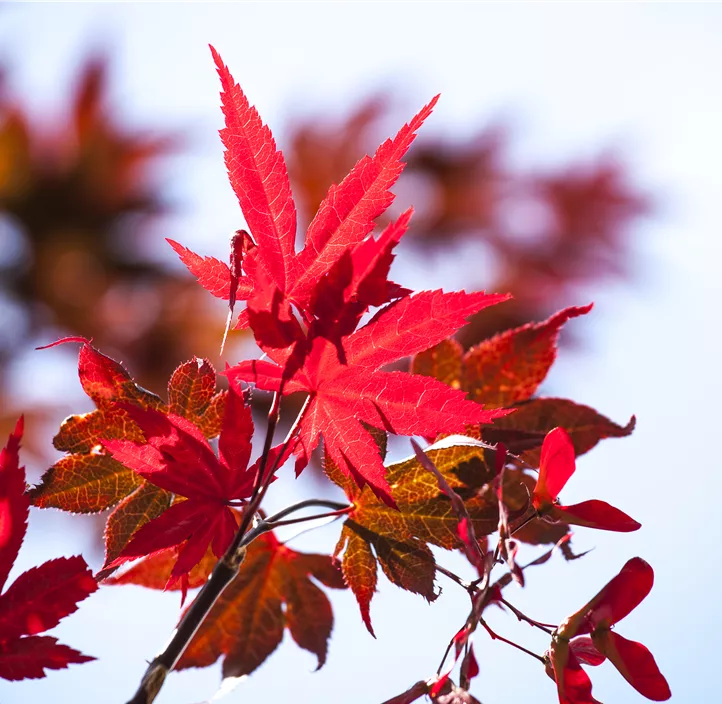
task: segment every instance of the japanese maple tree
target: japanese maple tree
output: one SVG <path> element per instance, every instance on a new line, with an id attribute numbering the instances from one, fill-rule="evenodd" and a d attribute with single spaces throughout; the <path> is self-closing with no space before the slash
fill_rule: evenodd
<path id="1" fill-rule="evenodd" d="M 91 513 L 108 509 L 105 563 L 93 580 L 80 558 L 50 562 L 23 575 L 0 598 L 0 676 L 29 677 L 89 658 L 36 634 L 53 626 L 100 583 L 186 591 L 198 588 L 167 645 L 150 663 L 130 704 L 150 704 L 173 669 L 209 666 L 223 657 L 223 677 L 251 675 L 278 647 L 286 628 L 297 645 L 315 655 L 319 669 L 327 660 L 334 618 L 326 589 L 351 589 L 367 630 L 373 635 L 371 608 L 380 569 L 391 583 L 434 602 L 440 578 L 452 580 L 470 606 L 445 650 L 439 668 L 388 702 L 411 702 L 425 696 L 438 703 L 478 701 L 469 688 L 482 686 L 472 643 L 479 630 L 533 658 L 554 681 L 560 704 L 592 703 L 591 682 L 582 667 L 609 659 L 639 693 L 655 701 L 670 698 L 669 687 L 648 650 L 611 629 L 649 593 L 653 574 L 648 564 L 635 557 L 594 599 L 559 625 L 536 620 L 512 605 L 504 589 L 514 581 L 524 586 L 526 570 L 546 564 L 556 553 L 575 561 L 570 525 L 629 533 L 642 527 L 632 517 L 598 498 L 563 506 L 558 497 L 575 470 L 576 458 L 605 438 L 630 435 L 635 419 L 623 426 L 572 400 L 536 396 L 555 359 L 558 335 L 568 320 L 590 313 L 591 305 L 567 308 L 543 322 L 510 329 L 466 350 L 453 338 L 471 316 L 509 300 L 510 293 L 411 291 L 389 279 L 395 248 L 409 227 L 411 209 L 375 232 L 377 220 L 391 205 L 405 155 L 437 98 L 330 189 L 309 226 L 302 249 L 296 250 L 296 213 L 285 162 L 269 131 L 216 52 L 211 50 L 221 81 L 226 166 L 247 227 L 232 236 L 228 263 L 170 244 L 204 289 L 229 303 L 228 324 L 218 340 L 221 350 L 231 329 L 251 331 L 262 356 L 225 365 L 222 391 L 210 361 L 196 358 L 181 363 L 169 381 L 166 400 L 136 384 L 127 369 L 78 336 L 58 342 L 80 345 L 78 367 L 82 387 L 97 408 L 65 419 L 53 443 L 64 454 L 27 493 L 17 459 L 21 424 L 3 452 L 0 467 L 0 585 L 4 582 L 22 540 L 28 505 Z M 343 500 L 310 497 L 269 515 L 264 500 L 292 455 L 299 476 L 322 444 L 324 472 Z M 301 553 L 284 545 L 274 529 L 323 518 L 342 520 L 336 545 L 322 554 Z M 492 630 L 484 615 L 493 604 L 549 635 L 550 649 L 542 655 Z M 251 460 L 255 425 L 247 397 L 253 388 L 274 394 L 255 460 Z M 410 459 L 394 462 L 385 460 L 388 435 L 409 436 Z M 469 560 L 469 575 L 460 576 L 443 565 L 443 551 L 457 550 Z M 284 439 L 274 438 L 293 394 L 304 397 Z"/>

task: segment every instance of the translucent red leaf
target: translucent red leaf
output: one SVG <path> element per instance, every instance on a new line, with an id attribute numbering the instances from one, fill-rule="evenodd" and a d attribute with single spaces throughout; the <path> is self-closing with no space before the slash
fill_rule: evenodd
<path id="1" fill-rule="evenodd" d="M 57 625 L 61 619 L 77 610 L 77 604 L 97 589 L 97 584 L 83 558 L 76 557 L 52 560 L 22 573 L 0 597 L 0 677 L 11 680 L 45 677 L 44 669 L 61 669 L 72 663 L 86 662 L 93 659 L 63 645 L 58 645 L 55 639 L 35 635 Z M 25 472 L 19 461 L 19 451 L 23 430 L 23 420 L 21 416 L 7 443 L 0 453 L 0 590 L 4 586 L 26 532 L 29 501 L 25 492 Z"/>
<path id="2" fill-rule="evenodd" d="M 466 400 L 464 393 L 453 389 L 433 379 L 399 372 L 382 372 L 379 368 L 445 337 L 460 327 L 471 313 L 505 299 L 505 295 L 489 296 L 482 293 L 474 293 L 431 291 L 408 297 L 383 309 L 364 327 L 342 340 L 348 364 L 340 364 L 335 345 L 322 338 L 316 338 L 302 365 L 283 383 L 284 370 L 269 363 L 252 361 L 242 363 L 226 371 L 232 382 L 238 379 L 255 383 L 258 387 L 287 394 L 302 390 L 312 395 L 300 427 L 297 455 L 307 458 L 319 442 L 319 435 L 323 434 L 327 454 L 347 474 L 368 483 L 379 496 L 390 501 L 383 464 L 361 422 L 399 434 L 427 436 L 463 430 L 467 423 L 487 423 L 507 411 L 486 411 L 479 404 Z"/>
<path id="3" fill-rule="evenodd" d="M 241 392 L 232 384 L 226 400 L 217 458 L 199 428 L 180 416 L 129 406 L 124 409 L 145 435 L 145 443 L 130 442 L 116 439 L 103 441 L 104 447 L 119 461 L 152 483 L 187 500 L 178 502 L 139 528 L 114 560 L 108 564 L 109 569 L 127 561 L 179 546 L 178 560 L 171 573 L 171 581 L 181 578 L 198 564 L 210 544 L 216 556 L 221 557 L 230 543 L 237 528 L 234 511 L 228 506 L 229 501 L 247 498 L 252 489 L 255 470 L 247 467 L 250 456 L 253 427 L 250 411 Z"/>
<path id="4" fill-rule="evenodd" d="M 135 563 L 127 569 L 110 576 L 104 581 L 104 585 L 117 585 L 132 584 L 158 590 L 181 590 L 181 585 L 179 581 L 172 582 L 171 575 L 173 569 L 177 562 L 179 552 L 175 547 L 152 555 Z M 188 573 L 187 588 L 192 589 L 202 586 L 206 581 L 217 561 L 217 558 L 209 547 L 204 556 Z"/>
<path id="5" fill-rule="evenodd" d="M 296 212 L 291 193 L 286 166 L 281 152 L 276 149 L 276 145 L 269 129 L 261 120 L 256 110 L 249 103 L 240 87 L 234 80 L 215 49 L 210 47 L 222 85 L 222 107 L 225 118 L 225 128 L 219 132 L 225 149 L 225 160 L 231 184 L 252 234 L 258 246 L 257 254 L 266 272 L 281 291 L 286 291 L 293 263 L 296 229 Z"/>
<path id="6" fill-rule="evenodd" d="M 316 284 L 340 258 L 345 250 L 364 240 L 373 228 L 374 220 L 385 211 L 392 202 L 394 197 L 390 190 L 398 178 L 403 168 L 401 160 L 415 137 L 416 132 L 430 114 L 438 99 L 438 95 L 416 115 L 414 119 L 400 130 L 396 137 L 383 143 L 372 157 L 366 156 L 357 163 L 340 185 L 332 186 L 309 227 L 304 248 L 298 256 L 297 265 L 297 279 L 288 295 L 302 307 L 306 307 Z"/>
<path id="7" fill-rule="evenodd" d="M 214 296 L 223 300 L 229 300 L 232 296 L 239 300 L 245 300 L 250 297 L 254 289 L 253 283 L 246 277 L 237 277 L 235 291 L 232 291 L 232 285 L 231 272 L 228 264 L 210 256 L 203 257 L 195 253 L 171 239 L 167 239 L 168 242 L 191 273 L 197 278 L 200 285 Z"/>
<path id="8" fill-rule="evenodd" d="M 29 508 L 29 500 L 25 494 L 25 470 L 19 463 L 19 450 L 24 427 L 24 420 L 21 416 L 9 437 L 6 445 L 0 453 L 0 589 L 1 591 L 16 559 L 26 531 Z"/>
<path id="9" fill-rule="evenodd" d="M 660 671 L 652 654 L 645 646 L 640 643 L 626 639 L 616 632 L 605 629 L 592 635 L 592 637 L 598 650 L 610 660 L 631 686 L 648 699 L 655 701 L 666 701 L 672 696 L 668 683 Z"/>
<path id="10" fill-rule="evenodd" d="M 504 332 L 480 343 L 464 354 L 460 346 L 450 341 L 440 342 L 438 347 L 434 347 L 418 354 L 412 362 L 412 372 L 436 377 L 448 384 L 467 391 L 472 399 L 491 408 L 498 408 L 529 399 L 545 378 L 556 357 L 557 340 L 561 327 L 570 319 L 588 313 L 593 306 L 566 308 L 542 323 L 534 323 Z"/>
<path id="11" fill-rule="evenodd" d="M 248 496 L 255 473 L 244 471 L 248 466 L 252 449 L 251 440 L 254 430 L 254 426 L 250 407 L 246 402 L 243 394 L 232 385 L 228 395 L 222 428 L 218 443 L 218 453 L 221 464 L 228 469 L 228 474 L 226 490 L 229 496 Z"/>
<path id="12" fill-rule="evenodd" d="M 487 294 L 483 292 L 466 293 L 462 291 L 447 292 L 436 291 L 423 291 L 382 309 L 371 322 L 346 339 L 345 347 L 350 364 L 376 369 L 395 360 L 415 354 L 430 344 L 436 344 L 453 334 L 466 323 L 467 318 L 489 306 L 497 304 L 509 299 L 510 294 Z"/>
<path id="13" fill-rule="evenodd" d="M 146 444 L 115 439 L 102 441 L 103 446 L 119 462 L 157 486 L 182 496 L 214 498 L 223 496 L 225 487 L 224 478 L 217 470 L 218 460 L 209 445 L 189 429 L 194 426 L 178 416 L 166 415 L 156 411 L 127 407 L 126 410 L 146 434 Z"/>
<path id="14" fill-rule="evenodd" d="M 8 640 L 27 635 L 34 635 L 55 627 L 61 619 L 77 610 L 77 604 L 97 589 L 97 585 L 84 559 L 79 556 L 68 558 L 56 558 L 22 573 L 0 598 L 0 639 Z"/>
<path id="15" fill-rule="evenodd" d="M 406 231 L 411 214 L 409 209 L 382 232 L 378 239 L 368 238 L 353 248 L 349 248 L 333 265 L 326 276 L 320 279 L 314 290 L 310 305 L 310 312 L 315 317 L 310 336 L 322 336 L 336 343 L 340 361 L 345 364 L 345 353 L 340 339 L 355 330 L 361 318 L 371 306 L 381 306 L 394 299 L 407 295 L 411 292 L 388 281 L 389 269 L 393 259 L 392 251 Z"/>

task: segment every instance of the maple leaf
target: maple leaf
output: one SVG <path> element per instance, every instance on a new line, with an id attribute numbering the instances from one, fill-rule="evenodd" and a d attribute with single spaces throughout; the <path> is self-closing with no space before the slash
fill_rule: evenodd
<path id="1" fill-rule="evenodd" d="M 98 588 L 84 559 L 79 556 L 69 558 L 57 558 L 24 572 L 0 597 L 0 677 L 9 680 L 45 677 L 45 669 L 63 669 L 72 663 L 84 663 L 95 659 L 57 642 L 53 637 L 36 635 L 56 626 L 60 620 L 77 610 L 77 604 Z M 0 455 L 0 592 L 4 587 L 25 536 L 30 503 L 25 491 L 25 469 L 19 465 L 19 450 L 23 432 L 23 420 L 21 416 Z"/>
<path id="2" fill-rule="evenodd" d="M 115 459 L 103 449 L 101 441 L 115 439 L 144 442 L 144 434 L 120 404 L 124 403 L 143 409 L 151 409 L 184 417 L 198 427 L 207 438 L 217 437 L 221 428 L 226 392 L 216 392 L 216 374 L 209 361 L 196 358 L 182 364 L 176 369 L 168 383 L 168 403 L 136 384 L 122 365 L 101 353 L 82 338 L 71 338 L 65 341 L 81 341 L 78 363 L 78 372 L 82 387 L 96 405 L 96 410 L 85 414 L 71 416 L 64 421 L 53 441 L 55 448 L 68 453 L 45 472 L 39 484 L 30 491 L 31 503 L 42 508 L 52 507 L 75 513 L 94 513 L 115 506 L 107 521 L 105 533 L 106 560 L 105 569 L 117 557 L 135 531 L 169 508 L 172 497 L 171 493 L 145 481 L 141 476 Z"/>
<path id="3" fill-rule="evenodd" d="M 310 400 L 300 426 L 296 453 L 304 466 L 323 433 L 326 454 L 348 475 L 355 477 L 361 486 L 367 482 L 377 495 L 390 502 L 384 467 L 370 436 L 361 421 L 397 434 L 430 436 L 442 432 L 450 433 L 463 429 L 467 423 L 487 423 L 507 411 L 486 411 L 478 404 L 465 399 L 463 392 L 455 390 L 431 378 L 399 372 L 379 371 L 380 367 L 416 352 L 434 342 L 442 340 L 464 324 L 466 316 L 487 306 L 508 299 L 507 295 L 489 295 L 478 293 L 429 291 L 406 297 L 380 310 L 369 323 L 341 340 L 348 364 L 340 364 L 335 346 L 326 339 L 318 337 L 309 342 L 311 347 L 300 368 L 289 377 L 283 367 L 266 361 L 245 361 L 225 371 L 232 381 L 238 379 L 255 383 L 257 387 L 286 394 L 302 391 L 309 393 Z"/>
<path id="4" fill-rule="evenodd" d="M 434 589 L 435 562 L 428 544 L 447 549 L 455 549 L 464 546 L 458 534 L 459 517 L 450 498 L 440 490 L 437 479 L 414 458 L 390 465 L 387 476 L 396 510 L 376 497 L 369 487 L 361 489 L 334 464 L 331 457 L 326 456 L 325 471 L 332 480 L 343 488 L 355 508 L 347 516 L 334 555 L 343 553 L 342 566 L 344 577 L 357 599 L 365 626 L 373 634 L 370 616 L 370 603 L 376 589 L 378 564 L 391 582 L 402 588 L 419 594 L 431 602 L 437 595 Z M 464 498 L 465 506 L 476 535 L 489 535 L 497 529 L 498 509 L 496 497 L 491 490 L 484 492 L 478 489 L 493 479 L 483 460 L 484 446 L 478 441 L 460 436 L 451 436 L 424 450 L 450 488 Z M 473 476 L 473 483 L 464 480 Z"/>
<path id="5" fill-rule="evenodd" d="M 505 407 L 530 398 L 545 378 L 556 357 L 558 336 L 562 325 L 572 318 L 588 313 L 593 308 L 591 304 L 587 306 L 566 308 L 542 323 L 533 323 L 501 333 L 476 345 L 465 353 L 460 344 L 453 340 L 444 340 L 437 345 L 418 354 L 412 359 L 412 372 L 436 378 L 453 387 L 462 389 L 468 393 L 470 398 L 491 408 Z"/>
<path id="6" fill-rule="evenodd" d="M 186 499 L 176 502 L 160 515 L 141 527 L 109 567 L 182 544 L 176 564 L 171 572 L 170 581 L 175 581 L 188 573 L 203 557 L 210 543 L 215 556 L 222 557 L 238 528 L 236 515 L 229 503 L 247 498 L 251 495 L 258 467 L 249 465 L 253 427 L 250 408 L 246 404 L 242 393 L 231 383 L 225 406 L 223 423 L 218 442 L 219 454 L 217 458 L 200 429 L 184 418 L 171 413 L 165 414 L 153 409 L 144 409 L 125 404 L 124 410 L 145 435 L 143 442 L 115 439 L 103 440 L 102 444 L 112 457 L 158 487 Z"/>
<path id="7" fill-rule="evenodd" d="M 599 657 L 606 657 L 638 692 L 647 698 L 656 701 L 663 701 L 671 698 L 671 692 L 652 655 L 642 644 L 626 639 L 611 629 L 641 603 L 651 590 L 654 580 L 653 568 L 638 556 L 629 560 L 618 574 L 583 607 L 563 621 L 554 633 L 549 656 L 557 684 L 561 704 L 584 704 L 589 701 L 597 702 L 591 698 L 591 682 L 580 666 L 580 660 L 598 665 Z M 599 654 L 591 659 L 584 654 L 589 652 L 589 644 L 584 640 L 582 647 L 575 647 L 576 637 L 591 634 L 593 650 Z"/>
<path id="8" fill-rule="evenodd" d="M 291 301 L 307 322 L 313 319 L 312 308 L 318 304 L 317 285 L 337 268 L 332 278 L 339 277 L 338 266 L 344 256 L 351 258 L 354 274 L 349 284 L 359 284 L 362 277 L 355 272 L 369 266 L 382 270 L 390 265 L 390 251 L 405 231 L 408 218 L 393 231 L 370 243 L 363 244 L 374 227 L 374 221 L 393 202 L 391 190 L 405 166 L 401 160 L 437 101 L 438 95 L 392 138 L 383 143 L 372 156 L 361 159 L 339 185 L 332 186 L 309 226 L 303 250 L 295 254 L 296 213 L 290 189 L 286 164 L 270 132 L 233 78 L 216 51 L 210 47 L 221 81 L 225 128 L 220 132 L 225 149 L 225 159 L 230 181 L 257 247 L 250 251 L 243 264 L 246 276 L 237 276 L 235 287 L 232 268 L 212 257 L 201 257 L 175 242 L 169 242 L 200 284 L 214 295 L 226 299 L 248 300 L 255 291 L 267 305 L 274 299 L 273 290 L 279 290 L 284 307 Z M 379 290 L 384 289 L 382 304 L 404 291 L 396 286 L 380 287 L 378 280 L 370 300 L 377 300 Z M 236 327 L 244 327 L 249 319 L 243 315 Z M 367 295 L 371 283 L 366 280 Z"/>
<path id="9" fill-rule="evenodd" d="M 548 432 L 557 427 L 563 427 L 571 439 L 576 456 L 586 453 L 598 444 L 602 439 L 627 437 L 633 432 L 637 420 L 633 415 L 626 425 L 619 425 L 592 408 L 567 399 L 551 398 L 536 398 L 514 404 L 515 413 L 498 419 L 492 427 L 484 428 L 483 436 L 489 443 L 504 442 L 512 452 L 518 453 L 529 466 L 538 467 L 541 459 L 541 445 Z"/>
<path id="10" fill-rule="evenodd" d="M 591 500 L 569 506 L 563 506 L 558 503 L 558 496 L 575 470 L 575 454 L 571 440 L 565 430 L 557 427 L 547 434 L 542 447 L 538 480 L 532 496 L 532 503 L 538 514 L 551 522 L 558 521 L 605 530 L 627 532 L 638 530 L 642 526 L 626 514 L 603 501 Z"/>
<path id="11" fill-rule="evenodd" d="M 333 626 L 333 616 L 331 606 L 325 594 L 311 579 L 317 580 L 327 587 L 341 589 L 345 587 L 340 571 L 332 558 L 327 555 L 299 553 L 281 544 L 272 533 L 265 533 L 250 544 L 238 575 L 222 593 L 181 658 L 177 669 L 209 666 L 224 655 L 223 677 L 238 677 L 252 673 L 279 646 L 286 628 L 300 647 L 316 655 L 318 669 L 326 662 L 328 640 Z"/>

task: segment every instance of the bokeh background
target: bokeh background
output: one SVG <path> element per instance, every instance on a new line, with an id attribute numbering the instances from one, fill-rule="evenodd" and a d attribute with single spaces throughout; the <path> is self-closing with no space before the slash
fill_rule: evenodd
<path id="1" fill-rule="evenodd" d="M 707 701 L 716 670 L 716 635 L 722 627 L 719 605 L 721 465 L 714 439 L 719 433 L 722 212 L 720 208 L 722 7 L 715 5 L 444 4 L 0 4 L 0 414 L 4 435 L 22 410 L 29 426 L 24 455 L 33 480 L 55 459 L 50 440 L 63 416 L 90 408 L 77 383 L 75 349 L 33 350 L 65 333 L 85 335 L 107 354 L 122 360 L 144 387 L 162 393 L 172 368 L 195 353 L 223 366 L 217 351 L 226 311 L 194 284 L 163 239 L 168 236 L 201 253 L 226 258 L 229 237 L 242 220 L 222 166 L 218 85 L 206 44 L 213 42 L 275 135 L 288 160 L 301 218 L 307 221 L 328 187 L 439 91 L 443 98 L 410 153 L 393 212 L 416 206 L 414 226 L 399 250 L 394 279 L 411 288 L 483 288 L 515 293 L 515 303 L 486 312 L 462 333 L 467 345 L 508 326 L 542 319 L 560 307 L 596 301 L 592 314 L 569 325 L 546 390 L 591 405 L 622 424 L 634 413 L 639 423 L 631 438 L 605 441 L 584 459 L 564 498 L 570 503 L 594 495 L 629 511 L 644 527 L 628 537 L 579 531 L 576 549 L 596 548 L 583 561 L 540 567 L 511 601 L 543 621 L 557 621 L 582 604 L 634 554 L 646 558 L 657 571 L 654 591 L 620 630 L 651 647 L 678 701 Z M 321 672 L 290 640 L 225 700 L 381 702 L 434 672 L 446 643 L 466 615 L 466 598 L 447 581 L 433 606 L 384 582 L 372 608 L 378 641 L 366 634 L 350 593 L 331 593 L 337 619 L 328 662 Z M 179 598 L 134 587 L 105 587 L 54 632 L 63 641 L 100 659 L 41 680 L 0 684 L 1 703 L 126 701 L 149 660 L 176 624 Z M 472 691 L 485 703 L 556 702 L 555 689 L 534 661 L 479 634 L 475 642 L 482 670 Z M 14 573 L 57 555 L 81 552 L 98 567 L 102 518 L 33 511 L 30 530 Z M 191 704 L 212 698 L 220 682 L 220 667 L 171 675 L 158 703 Z M 597 698 L 618 703 L 644 701 L 607 665 L 592 671 Z M 293 539 L 295 549 L 331 551 L 339 529 L 332 525 Z M 287 476 L 274 489 L 279 507 L 309 490 L 330 491 L 305 474 L 300 486 Z M 498 630 L 545 645 L 501 613 L 493 621 Z M 223 358 L 233 363 L 250 348 L 238 335 Z M 456 557 L 445 554 L 441 564 L 464 569 Z"/>

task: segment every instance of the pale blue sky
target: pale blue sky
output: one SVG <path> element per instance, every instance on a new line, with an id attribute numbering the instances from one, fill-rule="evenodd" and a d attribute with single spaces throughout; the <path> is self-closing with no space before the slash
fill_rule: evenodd
<path id="1" fill-rule="evenodd" d="M 499 115 L 512 117 L 517 130 L 513 158 L 517 164 L 558 164 L 611 147 L 623 152 L 638 183 L 657 197 L 657 213 L 640 225 L 635 242 L 639 273 L 636 286 L 601 285 L 567 304 L 597 303 L 589 320 L 578 324 L 588 340 L 583 354 L 564 351 L 549 381 L 555 392 L 593 406 L 621 423 L 636 413 L 639 423 L 632 438 L 604 443 L 584 458 L 564 497 L 569 502 L 593 496 L 611 501 L 641 521 L 644 529 L 631 535 L 578 534 L 577 546 L 597 549 L 581 562 L 537 570 L 515 601 L 543 620 L 555 620 L 581 605 L 634 554 L 650 561 L 658 580 L 649 598 L 619 627 L 620 633 L 648 644 L 669 680 L 676 701 L 709 701 L 708 689 L 716 679 L 716 637 L 722 627 L 717 598 L 720 578 L 718 500 L 722 487 L 715 437 L 719 435 L 720 358 L 719 305 L 722 300 L 722 211 L 720 207 L 722 12 L 720 5 L 577 4 L 460 4 L 448 3 L 7 5 L 0 9 L 0 53 L 11 58 L 13 85 L 40 114 L 63 104 L 71 78 L 90 44 L 112 47 L 115 98 L 119 115 L 136 125 L 188 128 L 198 147 L 167 172 L 168 191 L 187 207 L 158 237 L 170 236 L 206 253 L 226 254 L 227 234 L 238 226 L 239 211 L 226 181 L 215 130 L 219 125 L 218 86 L 206 44 L 214 43 L 283 146 L 284 124 L 292 113 L 316 113 L 321 105 L 337 113 L 381 85 L 390 86 L 409 115 L 439 91 L 443 98 L 424 130 L 469 132 Z M 443 583 L 444 593 L 434 606 L 384 583 L 372 606 L 378 641 L 366 634 L 350 594 L 332 594 L 337 623 L 326 668 L 314 675 L 312 657 L 288 642 L 226 701 L 265 701 L 378 703 L 434 671 L 443 648 L 465 616 L 466 603 L 450 584 Z M 162 646 L 177 614 L 177 597 L 131 588 L 102 590 L 56 631 L 61 640 L 100 658 L 99 662 L 53 674 L 43 682 L 0 683 L 1 704 L 123 702 L 132 692 L 147 660 Z M 533 661 L 479 636 L 476 641 L 482 672 L 475 692 L 485 704 L 555 703 L 555 688 Z M 171 676 L 158 704 L 191 704 L 211 697 L 219 681 L 219 668 Z M 85 547 L 61 531 L 66 524 L 53 517 L 54 531 L 33 529 L 21 557 L 22 568 Z M 617 704 L 644 702 L 607 664 L 591 672 L 597 698 Z M 439 272 L 414 259 L 414 271 L 398 269 L 400 282 L 414 286 L 443 285 Z M 298 549 L 331 550 L 338 531 L 334 525 L 294 542 Z M 69 394 L 53 370 L 38 372 Z M 510 619 L 496 619 L 503 632 L 519 631 Z"/>

